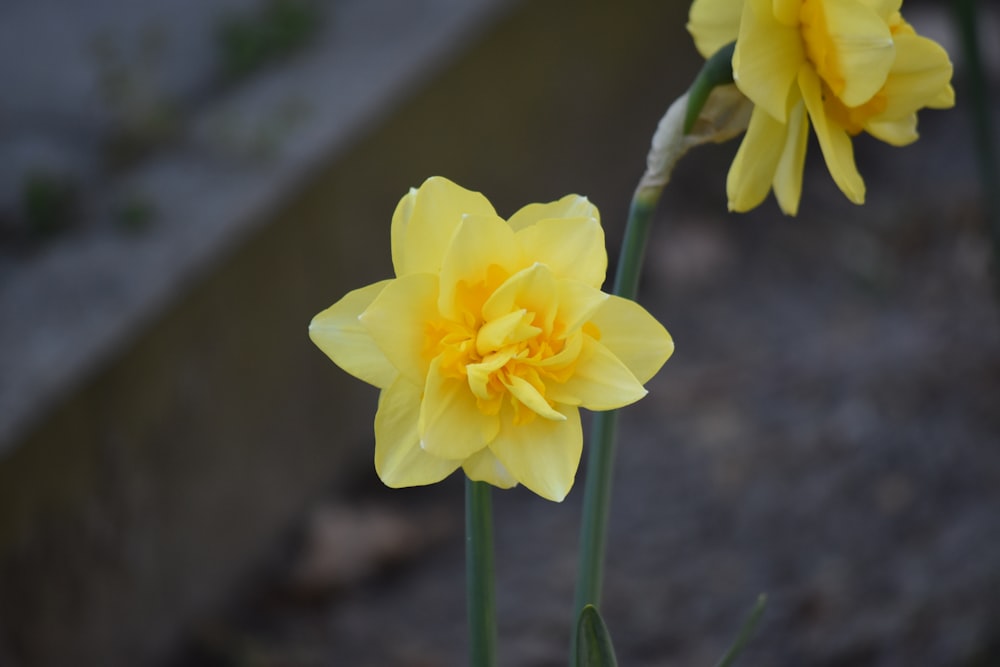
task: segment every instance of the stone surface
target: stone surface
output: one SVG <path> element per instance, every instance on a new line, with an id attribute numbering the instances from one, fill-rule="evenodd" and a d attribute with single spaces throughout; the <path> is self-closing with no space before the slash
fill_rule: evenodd
<path id="1" fill-rule="evenodd" d="M 22 144 L 37 135 L 38 148 L 88 174 L 101 164 L 98 149 L 111 121 L 100 109 L 92 65 L 80 53 L 100 30 L 129 41 L 142 24 L 161 25 L 165 33 L 163 90 L 179 99 L 199 98 L 188 103 L 177 140 L 124 174 L 99 172 L 80 181 L 87 188 L 82 219 L 70 232 L 31 252 L 0 253 L 0 453 L 13 448 L 26 427 L 103 365 L 203 272 L 268 220 L 305 178 L 379 121 L 416 86 L 513 3 L 504 0 L 392 2 L 344 0 L 329 4 L 321 35 L 308 50 L 216 95 L 195 95 L 217 77 L 209 43 L 213 18 L 250 3 L 127 3 L 101 2 L 92 7 L 54 1 L 15 3 L 0 9 L 0 25 L 11 40 L 0 39 L 6 54 L 0 80 L 18 93 L 6 104 L 11 122 L 0 124 L 0 162 L 7 171 L 0 180 L 12 189 L 32 162 L 18 162 Z M 126 233 L 114 222 L 122 206 L 138 198 L 150 210 L 152 221 L 140 232 Z M 66 116 L 75 134 L 64 138 L 54 114 Z M 26 58 L 33 67 L 19 67 Z"/>

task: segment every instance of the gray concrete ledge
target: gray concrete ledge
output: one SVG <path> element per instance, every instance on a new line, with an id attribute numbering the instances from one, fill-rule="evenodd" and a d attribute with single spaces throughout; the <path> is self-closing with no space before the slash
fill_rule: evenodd
<path id="1" fill-rule="evenodd" d="M 90 215 L 107 219 L 129 196 L 140 196 L 154 213 L 154 222 L 140 232 L 125 234 L 107 224 L 87 223 L 27 259 L 5 262 L 0 281 L 0 457 L 9 452 L 30 425 L 98 369 L 210 265 L 270 215 L 307 176 L 391 111 L 394 104 L 516 2 L 512 0 L 422 0 L 411 2 L 366 2 L 362 0 L 337 0 L 318 40 L 308 51 L 255 76 L 249 83 L 205 104 L 185 122 L 181 142 L 119 178 L 97 183 L 98 191 L 87 194 Z M 21 12 L 21 31 L 39 30 L 52 17 L 41 11 Z M 7 22 L 4 27 L 9 33 L 19 27 Z M 63 49 L 79 45 L 71 39 Z"/>

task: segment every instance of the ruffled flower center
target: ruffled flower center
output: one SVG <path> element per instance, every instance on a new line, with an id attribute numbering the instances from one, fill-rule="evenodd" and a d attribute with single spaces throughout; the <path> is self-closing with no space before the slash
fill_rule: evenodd
<path id="1" fill-rule="evenodd" d="M 566 418 L 546 396 L 548 382 L 563 383 L 573 376 L 582 350 L 584 332 L 599 338 L 597 328 L 590 322 L 570 333 L 559 319 L 556 281 L 544 266 L 539 265 L 509 276 L 497 265 L 489 267 L 486 280 L 470 284 L 460 280 L 455 291 L 455 317 L 443 317 L 427 323 L 424 355 L 429 360 L 440 357 L 440 370 L 446 377 L 465 379 L 480 411 L 488 415 L 498 415 L 506 399 L 511 404 L 515 424 L 528 423 L 538 417 L 560 421 Z M 529 298 L 520 298 L 517 283 L 524 281 L 526 272 L 540 273 L 540 279 L 532 282 Z"/>

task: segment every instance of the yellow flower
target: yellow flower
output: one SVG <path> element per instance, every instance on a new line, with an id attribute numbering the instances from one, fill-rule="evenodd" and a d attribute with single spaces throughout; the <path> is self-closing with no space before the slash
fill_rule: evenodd
<path id="1" fill-rule="evenodd" d="M 673 342 L 664 328 L 636 303 L 601 292 L 608 261 L 597 209 L 585 198 L 571 194 L 555 202 L 525 206 L 506 221 L 499 217 L 485 197 L 437 176 L 402 197 L 391 224 L 392 258 L 396 277 L 353 291 L 312 320 L 309 337 L 342 369 L 381 389 L 375 424 L 375 468 L 382 481 L 393 488 L 436 483 L 461 467 L 469 478 L 508 488 L 520 483 L 545 498 L 561 502 L 572 486 L 581 455 L 582 435 L 579 408 L 606 410 L 627 406 L 645 395 L 644 385 L 672 354 Z"/>
<path id="2" fill-rule="evenodd" d="M 865 185 L 855 166 L 851 137 L 863 131 L 895 146 L 905 145 L 917 139 L 917 111 L 923 107 L 946 108 L 954 105 L 954 93 L 950 83 L 953 68 L 945 51 L 932 40 L 918 35 L 899 13 L 902 0 L 695 0 L 691 8 L 688 27 L 700 52 L 706 57 L 735 39 L 733 69 L 737 87 L 755 104 L 749 127 L 729 173 L 727 187 L 730 210 L 746 211 L 759 205 L 772 187 L 782 211 L 794 216 L 799 204 L 809 127 L 813 125 L 827 166 L 837 185 L 853 203 L 864 203 Z"/>

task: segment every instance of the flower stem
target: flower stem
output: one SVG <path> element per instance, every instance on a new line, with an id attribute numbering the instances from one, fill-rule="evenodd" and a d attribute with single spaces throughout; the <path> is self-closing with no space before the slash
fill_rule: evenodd
<path id="1" fill-rule="evenodd" d="M 466 478 L 465 483 L 466 517 L 466 548 L 467 608 L 469 627 L 470 664 L 479 667 L 496 667 L 496 628 L 492 513 L 490 484 L 483 482 L 476 482 Z"/>
<path id="2" fill-rule="evenodd" d="M 588 456 L 580 542 L 580 559 L 574 606 L 574 619 L 578 618 L 584 607 L 589 604 L 599 607 L 602 587 L 607 527 L 610 504 L 618 411 L 595 412 L 592 424 L 592 444 Z M 662 192 L 662 187 L 641 187 L 636 191 L 631 204 L 615 279 L 614 294 L 625 298 L 634 299 L 637 293 L 643 260 L 654 210 Z M 571 648 L 574 662 L 577 643 L 575 624 Z"/>
<path id="3" fill-rule="evenodd" d="M 723 65 L 713 62 L 705 65 L 713 71 L 698 79 L 701 89 L 709 85 L 710 91 L 697 92 L 694 112 L 689 107 L 690 91 L 673 102 L 661 119 L 652 139 L 646 167 L 631 202 L 613 288 L 614 295 L 633 300 L 637 297 L 645 252 L 654 211 L 679 159 L 692 147 L 709 142 L 719 143 L 737 135 L 748 127 L 751 104 L 733 85 L 724 85 L 733 78 L 725 66 L 728 61 L 723 52 L 719 57 Z M 579 563 L 574 604 L 574 618 L 578 619 L 585 606 L 591 604 L 598 608 L 600 602 L 612 481 L 617 420 L 617 412 L 609 411 L 595 413 L 591 436 L 593 441 L 589 450 L 582 515 Z M 575 664 L 577 657 L 576 623 L 571 644 L 571 664 Z"/>
<path id="4" fill-rule="evenodd" d="M 613 294 L 633 300 L 637 297 L 639 283 L 652 217 L 663 190 L 662 187 L 641 187 L 636 190 L 632 200 L 616 274 Z"/>
<path id="5" fill-rule="evenodd" d="M 953 5 L 961 35 L 966 65 L 966 85 L 972 117 L 979 175 L 984 199 L 985 216 L 991 237 L 994 256 L 994 280 L 1000 297 L 1000 161 L 997 154 L 997 143 L 993 130 L 989 89 L 979 42 L 978 4 L 976 0 L 957 0 Z"/>

